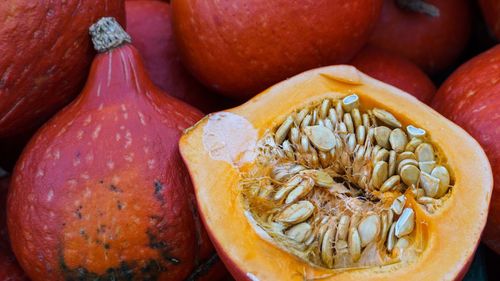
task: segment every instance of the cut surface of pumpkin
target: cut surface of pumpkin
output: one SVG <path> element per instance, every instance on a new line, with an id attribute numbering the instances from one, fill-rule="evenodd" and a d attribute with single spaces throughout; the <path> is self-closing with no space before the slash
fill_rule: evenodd
<path id="1" fill-rule="evenodd" d="M 464 131 L 406 93 L 366 76 L 352 67 L 342 65 L 311 70 L 271 87 L 242 106 L 207 116 L 184 134 L 180 142 L 181 153 L 187 165 L 194 183 L 201 215 L 222 258 L 237 280 L 306 280 L 315 279 L 356 280 L 360 278 L 371 280 L 401 279 L 420 280 L 453 280 L 461 277 L 466 270 L 484 227 L 492 188 L 491 168 L 481 147 Z"/>

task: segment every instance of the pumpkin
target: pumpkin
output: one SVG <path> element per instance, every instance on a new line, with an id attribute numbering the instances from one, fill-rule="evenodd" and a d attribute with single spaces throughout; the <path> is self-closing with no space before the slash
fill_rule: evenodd
<path id="1" fill-rule="evenodd" d="M 486 222 L 493 181 L 491 168 L 484 152 L 478 143 L 462 129 L 410 95 L 361 73 L 352 66 L 340 65 L 307 71 L 275 85 L 238 107 L 207 116 L 185 132 L 180 141 L 180 150 L 193 181 L 200 214 L 219 254 L 236 280 L 460 280 L 467 270 Z"/>
<path id="2" fill-rule="evenodd" d="M 5 206 L 6 206 L 7 193 L 9 184 L 9 179 L 6 174 L 0 173 L 0 205 L 2 208 L 0 211 L 0 280 L 5 281 L 25 281 L 29 280 L 17 262 L 9 244 L 8 237 L 6 222 Z"/>
<path id="3" fill-rule="evenodd" d="M 442 0 L 384 0 L 380 18 L 370 40 L 371 44 L 407 58 L 430 74 L 435 74 L 448 68 L 454 64 L 466 46 L 471 32 L 471 14 L 468 0 L 458 0 L 454 1 Z"/>
<path id="4" fill-rule="evenodd" d="M 32 280 L 183 280 L 188 278 L 199 280 L 209 273 L 213 281 L 220 272 L 210 272 L 213 265 L 217 264 L 218 258 L 198 218 L 190 180 L 179 154 L 177 142 L 182 130 L 193 124 L 201 117 L 201 113 L 192 107 L 167 95 L 154 86 L 148 76 L 137 50 L 130 43 L 130 38 L 113 18 L 103 18 L 90 28 L 96 50 L 100 52 L 94 60 L 86 86 L 77 99 L 53 118 L 35 135 L 23 152 L 14 171 L 8 204 L 8 226 L 13 249 L 21 265 Z"/>
<path id="5" fill-rule="evenodd" d="M 432 102 L 432 106 L 442 114 L 468 131 L 484 148 L 494 170 L 495 183 L 492 202 L 490 208 L 487 226 L 482 240 L 500 255 L 500 144 L 498 140 L 500 136 L 500 116 L 498 112 L 500 105 L 500 44 L 477 56 L 464 64 L 455 71 L 448 78 L 439 89 Z"/>
<path id="6" fill-rule="evenodd" d="M 436 88 L 428 76 L 417 66 L 405 58 L 376 47 L 368 45 L 359 52 L 354 59 L 349 62 L 363 72 L 379 80 L 392 85 L 409 93 L 416 97 L 422 102 L 427 103 L 431 100 L 436 90 Z"/>
<path id="7" fill-rule="evenodd" d="M 382 0 L 352 0 L 348 2 L 336 0 L 325 0 L 301 2 L 284 0 L 272 1 L 249 0 L 201 1 L 175 1 L 171 1 L 174 33 L 180 53 L 187 67 L 201 82 L 218 92 L 229 97 L 244 99 L 251 97 L 272 84 L 305 70 L 324 65 L 346 62 L 354 56 L 366 42 L 379 15 Z"/>
<path id="8" fill-rule="evenodd" d="M 479 0 L 479 3 L 481 7 L 482 12 L 489 27 L 491 32 L 495 36 L 497 40 L 500 40 L 500 2 L 493 0 Z"/>
<path id="9" fill-rule="evenodd" d="M 89 1 L 69 0 L 65 1 L 17 0 L 4 0 L 0 5 L 0 51 L 0 100 L 0 138 L 30 131 L 38 126 L 77 95 L 86 78 L 87 72 L 94 54 L 88 36 L 87 27 L 101 16 L 113 16 L 123 20 L 125 15 L 123 0 L 105 0 Z"/>
<path id="10" fill-rule="evenodd" d="M 183 67 L 176 47 L 174 43 L 171 25 L 170 7 L 168 3 L 164 3 L 157 1 L 145 0 L 147 1 L 130 1 L 126 2 L 127 31 L 134 39 L 132 43 L 139 51 L 143 58 L 144 62 L 152 80 L 160 89 L 173 96 L 208 113 L 227 107 L 231 105 L 230 101 L 212 93 L 191 76 L 189 72 Z"/>

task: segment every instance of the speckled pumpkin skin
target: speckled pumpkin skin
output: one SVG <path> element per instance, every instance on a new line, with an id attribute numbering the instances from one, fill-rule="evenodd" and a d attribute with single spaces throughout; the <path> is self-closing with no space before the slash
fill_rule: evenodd
<path id="1" fill-rule="evenodd" d="M 79 98 L 57 115 L 41 129 L 27 146 L 15 169 L 8 205 L 9 216 L 8 221 L 13 248 L 22 266 L 33 280 L 184 280 L 213 249 L 197 218 L 189 177 L 179 155 L 177 142 L 182 131 L 202 117 L 197 110 L 160 92 L 148 78 L 136 49 L 127 44 L 106 53 L 98 55 L 93 64 L 88 82 Z"/>
<path id="2" fill-rule="evenodd" d="M 118 18 L 123 24 L 125 19 L 124 0 L 96 0 L 90 1 L 76 0 L 56 1 L 34 0 L 1 0 L 0 5 L 0 98 L 0 137 L 26 132 L 39 125 L 78 94 L 86 78 L 94 53 L 89 39 L 88 28 L 94 21 L 103 16 L 113 16 Z"/>

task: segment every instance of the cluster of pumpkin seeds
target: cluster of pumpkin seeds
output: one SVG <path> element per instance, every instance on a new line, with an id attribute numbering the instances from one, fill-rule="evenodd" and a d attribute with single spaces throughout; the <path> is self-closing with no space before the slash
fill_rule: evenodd
<path id="1" fill-rule="evenodd" d="M 416 234 L 417 223 L 415 211 L 407 201 L 410 196 L 428 211 L 433 212 L 439 208 L 449 191 L 450 183 L 450 174 L 424 129 L 409 125 L 405 129 L 396 117 L 384 109 L 372 108 L 362 112 L 358 95 L 353 94 L 339 100 L 329 99 L 294 112 L 262 139 L 256 168 L 247 174 L 241 183 L 246 206 L 256 223 L 281 247 L 314 265 L 329 268 L 347 268 L 389 264 L 403 259 L 405 254 L 415 254 Z"/>

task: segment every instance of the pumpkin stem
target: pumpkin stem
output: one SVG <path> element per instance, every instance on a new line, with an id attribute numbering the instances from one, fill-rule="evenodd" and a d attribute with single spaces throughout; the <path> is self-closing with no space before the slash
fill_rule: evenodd
<path id="1" fill-rule="evenodd" d="M 432 17 L 437 17 L 440 15 L 440 11 L 437 7 L 422 0 L 396 0 L 397 5 L 401 8 L 415 12 L 417 12 L 425 14 Z"/>
<path id="2" fill-rule="evenodd" d="M 89 28 L 89 32 L 91 36 L 94 47 L 95 50 L 101 53 L 114 49 L 125 43 L 131 43 L 131 37 L 124 30 L 114 17 L 103 17 Z"/>

